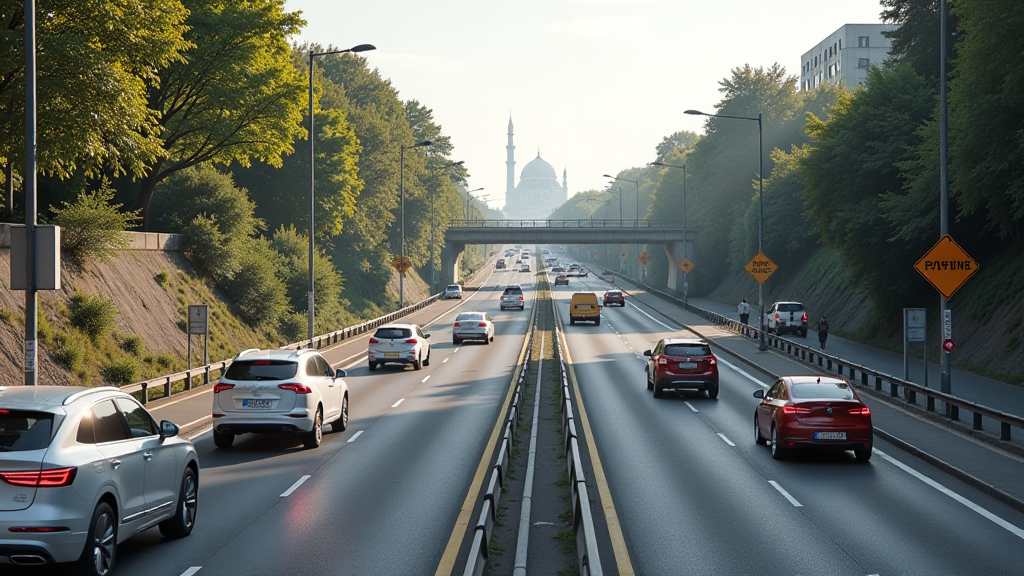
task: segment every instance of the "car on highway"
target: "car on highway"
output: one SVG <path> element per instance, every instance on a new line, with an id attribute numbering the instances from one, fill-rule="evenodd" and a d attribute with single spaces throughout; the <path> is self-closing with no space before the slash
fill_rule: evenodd
<path id="1" fill-rule="evenodd" d="M 486 312 L 471 312 L 467 311 L 459 314 L 454 321 L 453 330 L 453 344 L 458 345 L 467 340 L 475 340 L 482 341 L 486 344 L 493 342 L 494 338 L 495 328 L 492 320 Z"/>
<path id="2" fill-rule="evenodd" d="M 606 306 L 616 305 L 620 307 L 625 307 L 625 293 L 620 290 L 609 290 L 604 293 L 603 300 L 603 304 Z"/>
<path id="3" fill-rule="evenodd" d="M 556 286 L 560 285 L 564 285 L 568 286 L 569 282 L 568 277 L 564 274 L 560 274 L 556 276 L 554 283 Z"/>
<path id="4" fill-rule="evenodd" d="M 424 366 L 430 366 L 430 334 L 424 333 L 421 327 L 415 324 L 403 323 L 394 323 L 379 327 L 369 341 L 368 346 L 368 363 L 370 371 L 374 371 L 378 367 L 388 363 L 411 364 L 415 370 L 419 370 Z"/>
<path id="5" fill-rule="evenodd" d="M 344 369 L 335 370 L 318 351 L 307 349 L 292 350 L 284 349 L 247 349 L 234 358 L 220 379 L 214 383 L 212 414 L 214 443 L 218 448 L 229 449 L 237 435 L 249 433 L 274 433 L 293 434 L 300 437 L 307 448 L 317 448 L 321 444 L 324 424 L 330 424 L 332 431 L 340 432 L 347 428 L 349 416 L 349 393 Z"/>
<path id="6" fill-rule="evenodd" d="M 556 266 L 552 268 L 551 272 L 554 274 L 565 274 L 566 272 L 565 268 L 560 266 Z"/>
<path id="7" fill-rule="evenodd" d="M 525 307 L 524 295 L 521 286 L 517 285 L 510 285 L 505 288 L 500 298 L 500 309 L 503 311 L 512 308 L 516 308 L 523 311 Z"/>
<path id="8" fill-rule="evenodd" d="M 785 376 L 780 378 L 767 390 L 756 390 L 753 395 L 760 400 L 754 412 L 754 440 L 761 445 L 771 442 L 772 457 L 782 459 L 794 450 L 853 451 L 858 461 L 870 461 L 873 448 L 873 430 L 870 408 L 863 403 L 850 383 L 843 377 L 813 376 Z"/>
<path id="9" fill-rule="evenodd" d="M 799 302 L 775 302 L 765 313 L 764 325 L 767 332 L 777 334 L 794 333 L 802 337 L 807 337 L 807 314 L 804 305 Z"/>
<path id="10" fill-rule="evenodd" d="M 0 386 L 0 563 L 29 566 L 65 562 L 75 575 L 106 576 L 114 567 L 119 543 L 156 525 L 165 538 L 183 538 L 192 532 L 197 517 L 199 462 L 193 443 L 178 436 L 179 428 L 170 421 L 157 422 L 136 399 L 114 387 L 39 386 Z"/>
<path id="11" fill-rule="evenodd" d="M 442 299 L 463 299 L 463 290 L 461 286 L 457 284 L 447 285 L 442 294 Z"/>
<path id="12" fill-rule="evenodd" d="M 530 264 L 525 262 L 521 265 L 520 270 L 520 272 L 530 272 L 531 270 Z"/>
<path id="13" fill-rule="evenodd" d="M 662 398 L 665 390 L 704 390 L 709 398 L 717 398 L 719 391 L 719 380 L 718 361 L 707 341 L 699 338 L 667 338 L 660 340 L 653 349 L 644 351 L 643 355 L 648 358 L 647 367 L 647 389 L 653 391 L 654 398 Z"/>
<path id="14" fill-rule="evenodd" d="M 578 292 L 573 294 L 571 298 L 569 311 L 570 323 L 572 325 L 579 321 L 591 321 L 600 326 L 600 311 L 602 306 L 598 304 L 597 295 L 591 292 Z"/>
<path id="15" fill-rule="evenodd" d="M 495 268 L 498 269 L 505 269 L 506 267 L 506 263 L 505 258 L 500 258 L 496 260 Z"/>

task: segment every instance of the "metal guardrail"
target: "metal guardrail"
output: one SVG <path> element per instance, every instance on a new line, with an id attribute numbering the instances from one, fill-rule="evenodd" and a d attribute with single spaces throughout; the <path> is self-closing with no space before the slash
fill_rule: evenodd
<path id="1" fill-rule="evenodd" d="M 936 402 L 943 402 L 948 408 L 943 415 L 951 422 L 960 422 L 960 411 L 972 413 L 971 429 L 977 432 L 984 432 L 985 419 L 993 420 L 999 424 L 999 441 L 1011 442 L 1013 426 L 1024 431 L 1024 418 L 929 388 L 839 357 L 825 353 L 808 346 L 770 334 L 765 334 L 768 345 L 806 363 L 815 364 L 828 372 L 847 377 L 853 383 L 882 393 L 887 382 L 890 397 L 897 398 L 904 392 L 906 402 L 919 408 L 917 395 L 925 396 L 924 410 L 937 415 Z M 759 337 L 759 329 L 710 311 L 698 308 L 675 297 L 634 280 L 620 275 L 637 286 L 642 286 L 646 291 L 718 326 L 741 335 L 755 339 Z"/>
<path id="2" fill-rule="evenodd" d="M 531 330 L 530 335 L 513 396 L 496 460 L 492 466 L 486 489 L 482 497 L 482 505 L 474 531 L 473 538 L 463 576 L 482 576 L 488 556 L 488 546 L 492 533 L 493 525 L 497 518 L 497 513 L 502 490 L 510 464 L 515 432 L 518 425 L 521 409 L 523 387 L 527 384 L 528 368 L 532 355 L 535 330 Z"/>
<path id="3" fill-rule="evenodd" d="M 398 319 L 432 304 L 440 298 L 440 294 L 436 294 L 426 299 L 391 313 L 368 321 L 315 337 L 311 341 L 307 339 L 286 345 L 280 348 L 295 350 L 307 347 L 319 349 L 365 333 L 370 330 Z M 142 392 L 140 401 L 144 404 L 148 403 L 149 389 L 163 387 L 163 397 L 171 397 L 173 390 L 172 384 L 184 381 L 183 391 L 192 390 L 192 378 L 203 376 L 203 385 L 210 383 L 211 373 L 225 370 L 232 359 L 228 359 L 209 364 L 131 384 L 120 387 L 122 391 L 129 393 Z"/>
<path id="4" fill-rule="evenodd" d="M 558 220 L 448 220 L 448 228 L 485 228 L 490 229 L 513 228 L 640 228 L 669 229 L 678 230 L 682 228 L 683 222 L 674 220 L 651 220 L 590 219 L 562 219 Z M 697 224 L 690 220 L 687 229 L 697 229 Z"/>

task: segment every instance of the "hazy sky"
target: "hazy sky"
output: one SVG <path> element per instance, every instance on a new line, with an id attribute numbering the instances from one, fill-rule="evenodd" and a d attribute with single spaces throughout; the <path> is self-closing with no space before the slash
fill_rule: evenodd
<path id="1" fill-rule="evenodd" d="M 656 146 L 666 136 L 682 129 L 703 132 L 703 117 L 682 114 L 690 107 L 711 113 L 721 97 L 718 82 L 745 64 L 767 67 L 778 61 L 791 74 L 799 74 L 800 56 L 845 23 L 879 23 L 880 0 L 361 0 L 287 0 L 286 9 L 302 11 L 308 23 L 300 39 L 343 48 L 362 43 L 374 44 L 378 50 L 363 54 L 384 78 L 389 79 L 403 100 L 415 99 L 434 111 L 434 118 L 454 143 L 453 159 L 466 161 L 470 188 L 484 187 L 491 207 L 503 206 L 506 177 L 506 133 L 510 112 L 515 126 L 516 183 L 522 168 L 540 152 L 561 177 L 563 167 L 568 170 L 569 194 L 607 187 L 607 175 L 654 160 Z"/>

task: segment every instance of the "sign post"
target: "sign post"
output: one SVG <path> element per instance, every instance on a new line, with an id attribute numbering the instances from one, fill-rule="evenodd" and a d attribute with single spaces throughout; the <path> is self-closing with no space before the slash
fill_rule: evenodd
<path id="1" fill-rule="evenodd" d="M 188 369 L 191 370 L 192 335 L 200 335 L 203 339 L 203 365 L 209 364 L 208 349 L 208 305 L 189 305 L 187 327 L 188 338 L 187 357 Z M 191 377 L 185 383 L 186 390 L 191 388 Z M 204 384 L 207 383 L 208 371 L 204 376 Z"/>
<path id="2" fill-rule="evenodd" d="M 411 268 L 411 262 L 409 258 L 404 256 L 400 256 L 393 259 L 392 264 L 394 268 L 398 271 L 400 275 L 404 276 L 407 271 Z"/>
<path id="3" fill-rule="evenodd" d="M 927 355 L 926 332 L 926 309 L 922 308 L 904 308 L 904 361 L 903 380 L 909 380 L 909 357 L 908 350 L 910 342 L 920 342 L 925 343 L 924 350 L 924 386 L 928 387 L 928 370 Z"/>

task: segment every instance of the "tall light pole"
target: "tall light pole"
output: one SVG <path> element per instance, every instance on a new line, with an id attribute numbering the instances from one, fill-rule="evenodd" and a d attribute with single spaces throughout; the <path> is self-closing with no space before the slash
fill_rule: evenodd
<path id="1" fill-rule="evenodd" d="M 614 180 L 621 181 L 630 182 L 634 183 L 636 190 L 636 208 L 637 216 L 636 227 L 639 227 L 639 184 L 638 180 L 633 180 L 629 179 L 621 178 L 607 174 L 604 175 L 604 177 L 610 178 Z M 620 220 L 621 218 L 621 210 L 620 212 Z M 621 187 L 620 189 L 620 195 L 621 193 Z"/>
<path id="2" fill-rule="evenodd" d="M 23 185 L 25 197 L 26 249 L 25 333 L 24 350 L 25 355 L 24 380 L 26 386 L 33 386 L 37 384 L 37 349 L 38 327 L 37 321 L 38 305 L 36 269 L 35 265 L 37 214 L 37 189 L 36 184 L 37 170 L 36 147 L 37 143 L 36 34 L 35 0 L 25 0 L 24 6 L 25 50 L 25 157 L 26 161 Z"/>
<path id="3" fill-rule="evenodd" d="M 686 184 L 686 177 L 685 164 L 679 165 L 673 165 L 655 161 L 647 164 L 650 166 L 657 166 L 680 169 L 682 170 L 683 183 L 682 190 L 682 208 L 683 230 L 683 259 L 688 259 L 686 238 L 687 222 Z M 685 305 L 688 301 L 688 281 L 687 272 L 683 269 L 683 301 Z"/>
<path id="4" fill-rule="evenodd" d="M 475 189 L 466 192 L 466 199 L 464 215 L 464 219 L 468 221 L 469 219 L 469 212 L 470 200 L 473 198 L 471 193 L 480 191 L 484 189 L 483 187 Z"/>
<path id="5" fill-rule="evenodd" d="M 758 126 L 758 136 L 759 150 L 758 161 L 759 191 L 758 202 L 759 206 L 758 219 L 758 247 L 759 253 L 763 252 L 763 152 L 762 114 L 759 112 L 757 117 L 722 115 L 704 113 L 696 110 L 686 110 L 684 114 L 695 115 L 701 115 L 710 117 L 756 121 Z M 764 310 L 763 283 L 759 283 L 758 308 L 759 324 L 759 351 L 767 351 L 764 321 Z"/>
<path id="6" fill-rule="evenodd" d="M 465 161 L 458 161 L 449 163 L 439 168 L 434 174 L 433 183 L 434 185 L 431 190 L 430 199 L 431 228 L 430 243 L 431 289 L 432 293 L 436 288 L 436 281 L 434 261 L 435 259 L 435 224 L 434 201 L 434 195 L 437 184 L 437 171 L 443 170 L 462 165 Z"/>
<path id="7" fill-rule="evenodd" d="M 314 327 L 314 299 L 314 242 L 315 230 L 314 226 L 315 216 L 315 140 L 314 99 L 314 57 L 336 54 L 364 52 L 374 50 L 375 46 L 368 44 L 361 44 L 348 49 L 319 52 L 312 52 L 308 53 L 309 93 L 308 109 L 309 119 L 310 163 L 310 210 L 308 260 L 308 277 L 309 288 L 307 298 L 307 307 L 309 348 L 313 347 Z"/>
<path id="8" fill-rule="evenodd" d="M 424 147 L 432 145 L 432 142 L 427 139 L 412 145 L 400 145 L 400 203 L 401 237 L 399 273 L 399 288 L 400 296 L 399 309 L 404 308 L 404 287 L 405 265 L 406 258 L 405 253 L 405 214 L 404 205 L 405 201 L 404 188 L 404 153 L 406 149 Z"/>

